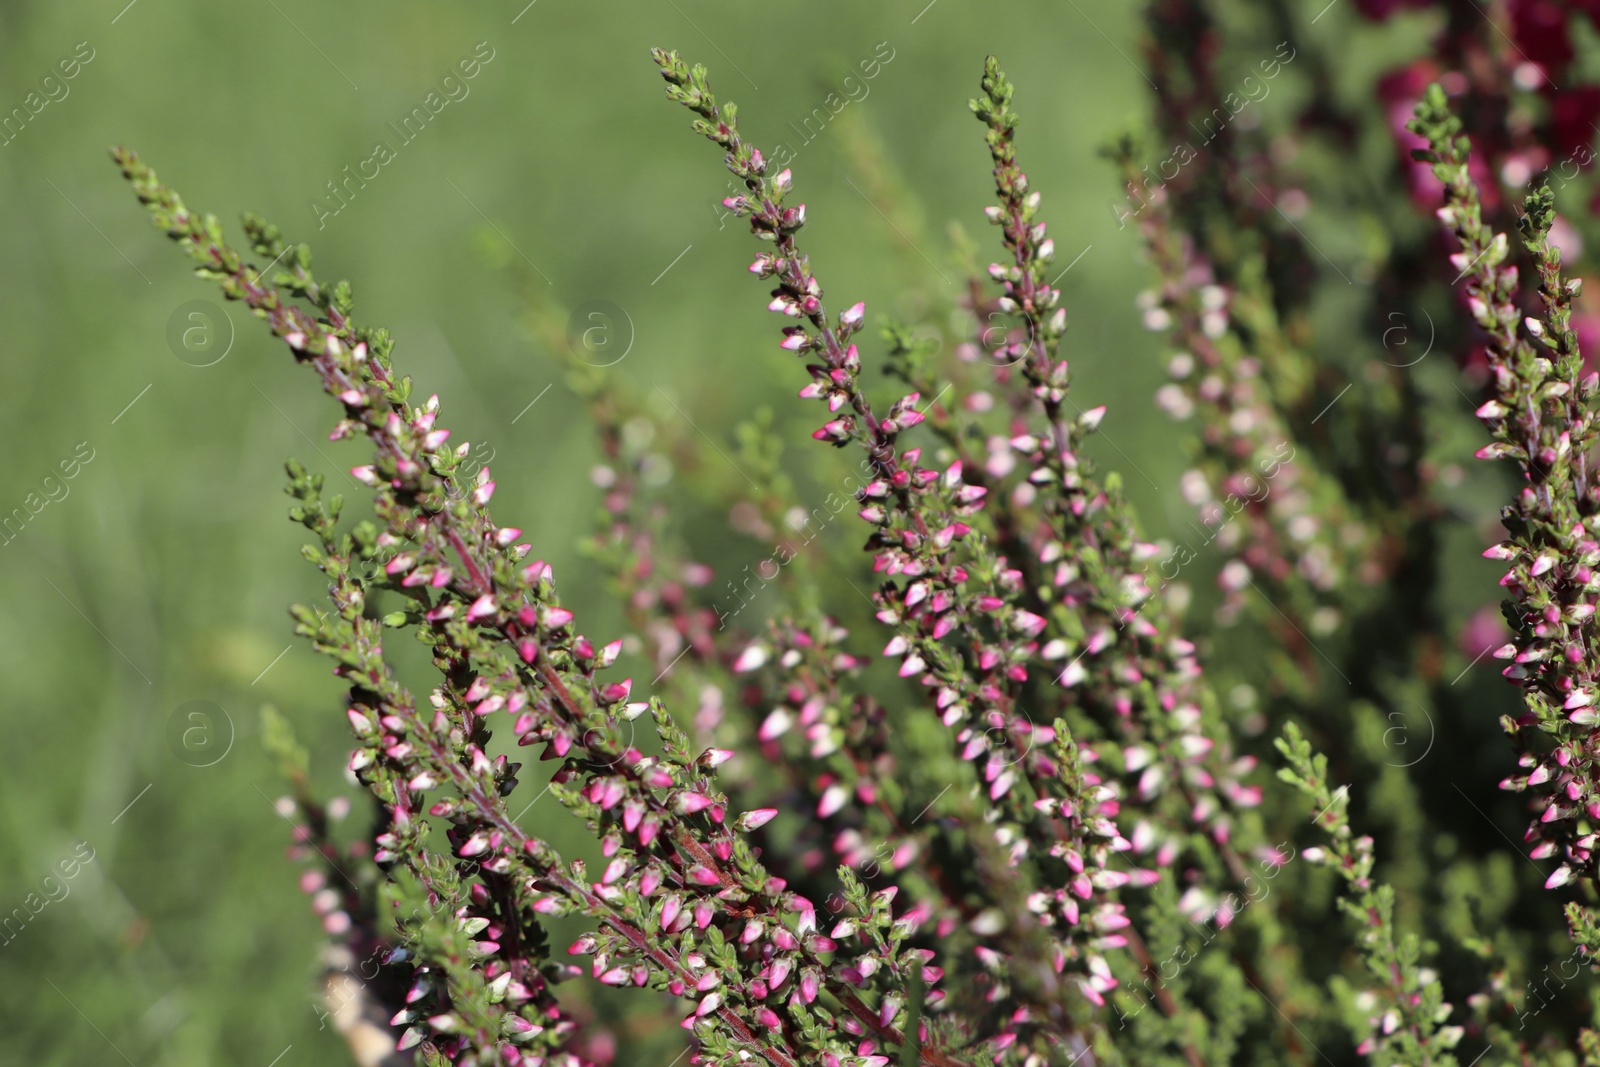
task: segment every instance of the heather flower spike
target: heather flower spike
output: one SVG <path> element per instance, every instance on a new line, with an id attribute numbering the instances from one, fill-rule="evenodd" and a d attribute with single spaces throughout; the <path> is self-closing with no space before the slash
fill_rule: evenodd
<path id="1" fill-rule="evenodd" d="M 1551 240 L 1555 197 L 1546 185 L 1528 195 L 1517 228 L 1538 276 L 1542 314 L 1525 317 L 1517 305 L 1518 271 L 1506 233 L 1496 233 L 1485 221 L 1480 193 L 1468 170 L 1469 146 L 1441 88 L 1434 84 L 1419 105 L 1410 128 L 1429 143 L 1416 157 L 1431 164 L 1447 195 L 1437 215 L 1456 240 L 1471 311 L 1486 336 L 1492 397 L 1475 411 L 1492 438 L 1477 456 L 1513 462 L 1523 487 L 1501 514 L 1509 538 L 1484 553 L 1509 565 L 1501 584 L 1509 596 L 1504 609 L 1514 628 L 1502 674 L 1522 689 L 1527 712 L 1501 720 L 1516 749 L 1520 771 L 1502 782 L 1503 789 L 1530 793 L 1530 808 L 1538 814 L 1525 835 L 1534 858 L 1557 863 L 1544 884 L 1551 889 L 1596 880 L 1595 832 L 1600 823 L 1600 766 L 1595 747 L 1595 695 L 1600 685 L 1600 657 L 1593 618 L 1600 581 L 1593 568 L 1600 563 L 1600 493 L 1591 470 L 1599 429 L 1594 408 L 1600 377 L 1585 369 L 1570 316 L 1580 283 L 1562 277 L 1560 251 Z M 1586 911 L 1571 929 L 1587 952 L 1600 948 L 1585 932 L 1593 926 Z"/>

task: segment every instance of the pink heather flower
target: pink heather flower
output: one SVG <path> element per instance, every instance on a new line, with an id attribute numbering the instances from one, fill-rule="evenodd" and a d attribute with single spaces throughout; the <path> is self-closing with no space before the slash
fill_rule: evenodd
<path id="1" fill-rule="evenodd" d="M 1485 605 L 1471 614 L 1458 637 L 1458 650 L 1471 661 L 1476 661 L 1485 653 L 1504 644 L 1510 635 L 1498 606 Z"/>
<path id="2" fill-rule="evenodd" d="M 783 985 L 791 970 L 791 964 L 789 958 L 780 956 L 772 962 L 768 975 L 767 981 L 771 989 L 775 990 Z"/>
<path id="3" fill-rule="evenodd" d="M 771 821 L 779 812 L 774 808 L 762 808 L 752 810 L 741 815 L 736 824 L 736 828 L 743 833 L 757 829 Z"/>
<path id="4" fill-rule="evenodd" d="M 681 814 L 695 814 L 713 805 L 715 801 L 706 795 L 694 792 L 686 792 L 679 794 L 675 806 Z"/>
<path id="5" fill-rule="evenodd" d="M 771 741 L 781 736 L 789 730 L 793 722 L 793 717 L 786 709 L 779 707 L 770 712 L 763 722 L 758 732 L 759 739 L 763 741 Z"/>
<path id="6" fill-rule="evenodd" d="M 846 419 L 830 420 L 812 434 L 813 438 L 819 440 L 846 440 L 849 436 L 849 424 Z"/>
<path id="7" fill-rule="evenodd" d="M 1029 636 L 1035 636 L 1042 632 L 1048 623 L 1046 619 L 1036 614 L 1023 610 L 1019 610 L 1013 614 L 1013 620 L 1018 629 Z"/>
<path id="8" fill-rule="evenodd" d="M 835 783 L 825 790 L 817 806 L 817 813 L 819 817 L 826 818 L 834 814 L 842 808 L 848 799 L 848 791 L 843 785 Z"/>

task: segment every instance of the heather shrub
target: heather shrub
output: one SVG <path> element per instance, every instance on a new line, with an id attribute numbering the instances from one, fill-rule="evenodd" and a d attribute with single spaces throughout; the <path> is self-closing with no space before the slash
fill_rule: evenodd
<path id="1" fill-rule="evenodd" d="M 990 196 L 955 240 L 968 263 L 962 283 L 887 313 L 825 287 L 825 259 L 809 255 L 804 162 L 787 145 L 762 148 L 710 74 L 671 51 L 654 51 L 670 105 L 721 158 L 724 210 L 753 240 L 742 283 L 729 262 L 707 305 L 726 315 L 743 293 L 782 319 L 758 357 L 789 365 L 811 440 L 787 440 L 771 410 L 709 430 L 597 359 L 576 314 L 507 256 L 527 327 L 563 364 L 602 459 L 588 554 L 609 579 L 625 633 L 595 633 L 539 547 L 494 507 L 497 477 L 538 478 L 539 462 L 475 447 L 424 381 L 413 383 L 396 336 L 358 315 L 353 283 L 316 274 L 298 233 L 247 213 L 238 237 L 120 147 L 112 155 L 154 221 L 226 298 L 247 307 L 331 400 L 328 437 L 363 449 L 351 494 L 292 458 L 286 492 L 324 597 L 292 608 L 294 632 L 331 663 L 330 708 L 263 712 L 261 736 L 286 779 L 290 852 L 328 941 L 320 990 L 329 1016 L 360 1063 L 605 1064 L 617 1055 L 604 986 L 677 1026 L 691 1063 L 886 1067 L 887 1064 L 1596 1063 L 1596 375 L 1584 361 L 1577 126 L 1600 115 L 1576 59 L 1585 5 L 1510 3 L 1510 35 L 1473 5 L 1357 3 L 1371 40 L 1426 29 L 1430 55 L 1392 71 L 1341 71 L 1304 29 L 1321 16 L 1265 6 L 1153 0 L 1143 57 L 1155 104 L 1146 126 L 1099 148 L 1112 211 L 1145 258 L 1150 288 L 1108 313 L 1139 315 L 1161 337 L 1169 379 L 1152 399 L 1173 421 L 1180 533 L 1157 535 L 1111 461 L 1119 412 L 1082 393 L 1074 369 L 1121 356 L 1077 345 L 1059 289 L 1079 242 L 1050 228 L 1047 204 L 1028 177 L 1031 108 L 992 56 L 973 69 L 973 170 L 988 170 Z M 735 572 L 706 545 L 679 492 L 770 554 Z M 311 717 L 329 715 L 336 700 L 352 732 L 346 753 L 311 750 L 298 739 Z M 894 168 L 857 129 L 851 151 L 876 191 L 902 187 Z M 1391 159 L 1389 183 L 1367 186 L 1337 164 L 1343 154 Z M 912 249 L 926 236 L 918 213 L 886 195 L 887 220 Z M 342 761 L 352 797 L 323 795 L 313 765 Z M 1263 106 L 1288 69 L 1326 90 Z M 1448 562 L 1462 541 L 1505 568 L 1495 576 Z M 587 830 L 577 854 L 551 840 L 569 818 Z M 1349 81 L 1379 104 L 1349 109 Z"/>

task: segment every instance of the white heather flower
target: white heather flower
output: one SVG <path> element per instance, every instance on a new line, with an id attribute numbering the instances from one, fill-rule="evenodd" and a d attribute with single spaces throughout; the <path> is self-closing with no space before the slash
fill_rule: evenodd
<path id="1" fill-rule="evenodd" d="M 769 657 L 769 652 L 764 646 L 757 644 L 749 645 L 740 655 L 733 668 L 736 673 L 745 673 L 758 669 L 766 663 Z"/>
<path id="2" fill-rule="evenodd" d="M 1159 388 L 1155 395 L 1156 405 L 1176 421 L 1183 421 L 1193 414 L 1194 405 L 1187 392 L 1178 385 L 1169 383 Z"/>
<path id="3" fill-rule="evenodd" d="M 1223 568 L 1219 575 L 1218 581 L 1223 588 L 1234 591 L 1240 590 L 1250 583 L 1251 573 L 1249 566 L 1237 559 L 1228 562 Z"/>
<path id="4" fill-rule="evenodd" d="M 1203 472 L 1197 469 L 1190 469 L 1183 474 L 1180 479 L 1180 491 L 1185 501 L 1191 505 L 1198 506 L 1208 501 L 1211 496 L 1209 484 Z"/>

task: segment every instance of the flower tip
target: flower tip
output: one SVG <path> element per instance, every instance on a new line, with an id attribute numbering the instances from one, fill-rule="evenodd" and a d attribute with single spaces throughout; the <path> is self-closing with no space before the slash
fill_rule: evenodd
<path id="1" fill-rule="evenodd" d="M 736 824 L 737 829 L 741 831 L 749 831 L 757 829 L 771 821 L 779 812 L 774 808 L 761 808 L 747 812 L 740 816 Z"/>
<path id="2" fill-rule="evenodd" d="M 758 669 L 768 661 L 769 654 L 766 648 L 758 644 L 753 644 L 745 649 L 740 655 L 734 665 L 734 673 L 745 673 Z"/>

